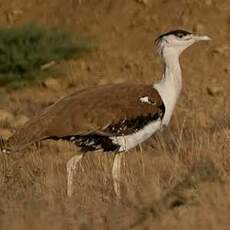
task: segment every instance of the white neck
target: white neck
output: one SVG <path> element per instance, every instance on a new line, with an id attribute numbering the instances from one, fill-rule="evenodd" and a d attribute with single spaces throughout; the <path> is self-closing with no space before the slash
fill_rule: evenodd
<path id="1" fill-rule="evenodd" d="M 162 121 L 164 125 L 167 125 L 170 120 L 173 111 L 182 88 L 182 81 L 181 70 L 179 60 L 179 55 L 180 55 L 175 49 L 171 48 L 168 48 L 163 50 L 162 55 L 164 62 L 164 69 L 163 76 L 161 80 L 161 81 L 156 84 L 154 84 L 154 88 L 157 89 L 165 105 L 165 114 Z"/>

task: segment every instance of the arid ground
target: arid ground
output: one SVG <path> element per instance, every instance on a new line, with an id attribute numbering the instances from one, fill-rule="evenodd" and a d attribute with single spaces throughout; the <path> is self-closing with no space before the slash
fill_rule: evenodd
<path id="1" fill-rule="evenodd" d="M 131 82 L 138 83 L 151 83 L 160 79 L 161 69 L 160 59 L 153 47 L 153 41 L 160 34 L 167 31 L 180 28 L 210 36 L 213 40 L 195 45 L 187 50 L 181 57 L 183 73 L 183 91 L 170 125 L 165 131 L 157 134 L 141 146 L 127 153 L 122 166 L 122 199 L 117 199 L 113 191 L 111 170 L 114 154 L 93 153 L 86 156 L 77 169 L 74 184 L 74 194 L 72 198 L 66 197 L 66 162 L 75 153 L 76 149 L 64 142 L 45 142 L 14 155 L 0 155 L 0 229 L 18 230 L 41 229 L 67 230 L 74 229 L 191 229 L 230 229 L 230 64 L 230 2 L 226 0 L 184 0 L 178 1 L 168 0 L 16 0 L 0 0 L 0 26 L 18 25 L 29 22 L 36 22 L 43 25 L 56 26 L 85 35 L 93 41 L 96 48 L 90 53 L 79 59 L 61 63 L 62 69 L 61 73 L 50 77 L 48 81 L 11 91 L 5 87 L 0 87 L 1 93 L 0 111 L 1 125 L 0 134 L 6 138 L 27 120 L 58 99 L 80 88 L 109 83 Z"/>

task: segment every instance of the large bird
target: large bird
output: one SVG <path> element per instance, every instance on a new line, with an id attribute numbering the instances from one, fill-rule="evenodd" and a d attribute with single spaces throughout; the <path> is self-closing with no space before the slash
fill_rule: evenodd
<path id="1" fill-rule="evenodd" d="M 3 152 L 13 152 L 21 150 L 33 143 L 49 139 L 56 140 L 62 139 L 73 143 L 82 150 L 67 162 L 67 195 L 71 197 L 73 190 L 73 179 L 74 171 L 78 163 L 87 152 L 94 151 L 116 152 L 112 170 L 112 174 L 114 182 L 114 189 L 116 194 L 120 196 L 120 170 L 122 157 L 122 153 L 127 151 L 142 143 L 150 137 L 157 131 L 168 125 L 182 88 L 182 77 L 179 59 L 180 54 L 187 48 L 196 42 L 211 39 L 207 36 L 201 36 L 182 30 L 175 30 L 161 35 L 155 40 L 155 44 L 164 64 L 162 79 L 157 83 L 148 85 L 140 84 L 114 84 L 91 87 L 85 89 L 79 90 L 72 94 L 61 99 L 46 109 L 40 114 L 29 121 L 12 136 L 7 141 L 1 148 Z"/>

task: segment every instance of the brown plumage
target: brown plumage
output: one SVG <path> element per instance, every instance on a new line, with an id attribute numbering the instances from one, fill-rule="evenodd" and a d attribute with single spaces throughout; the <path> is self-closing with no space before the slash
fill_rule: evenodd
<path id="1" fill-rule="evenodd" d="M 61 99 L 46 109 L 39 115 L 35 117 L 28 122 L 11 137 L 8 141 L 9 149 L 13 151 L 19 149 L 21 149 L 32 143 L 46 139 L 62 139 L 69 140 L 71 136 L 82 137 L 91 135 L 112 136 L 118 136 L 130 134 L 138 129 L 140 125 L 145 125 L 148 120 L 153 120 L 163 116 L 164 110 L 164 106 L 158 93 L 151 85 L 118 84 L 116 85 L 107 85 L 95 87 L 91 87 L 86 89 L 80 90 L 68 96 Z M 150 103 L 144 103 L 139 99 L 143 97 L 148 97 Z"/>

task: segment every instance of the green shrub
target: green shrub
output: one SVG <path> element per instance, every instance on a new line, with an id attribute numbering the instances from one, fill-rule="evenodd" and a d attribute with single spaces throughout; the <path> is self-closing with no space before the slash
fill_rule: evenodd
<path id="1" fill-rule="evenodd" d="M 56 63 L 61 60 L 80 57 L 84 53 L 90 50 L 92 44 L 87 41 L 76 36 L 59 29 L 50 29 L 32 24 L 16 27 L 6 28 L 0 29 L 0 85 L 16 82 L 21 82 L 33 80 L 37 78 L 41 72 L 43 72 L 48 68 L 42 68 L 47 66 L 47 63 Z"/>

